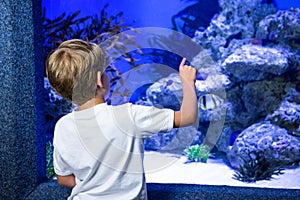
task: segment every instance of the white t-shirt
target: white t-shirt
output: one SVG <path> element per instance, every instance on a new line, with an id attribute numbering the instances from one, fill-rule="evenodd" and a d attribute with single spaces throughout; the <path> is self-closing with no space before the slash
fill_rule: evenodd
<path id="1" fill-rule="evenodd" d="M 112 200 L 147 199 L 143 162 L 143 140 L 147 135 L 169 131 L 173 128 L 174 112 L 168 109 L 161 109 L 130 104 L 130 103 L 118 106 L 110 106 L 104 103 L 85 110 L 79 111 L 75 111 L 63 117 L 57 122 L 54 133 L 54 165 L 55 173 L 61 176 L 74 174 L 76 178 L 76 186 L 72 189 L 72 193 L 68 199 L 79 200 L 92 200 L 107 199 Z"/>

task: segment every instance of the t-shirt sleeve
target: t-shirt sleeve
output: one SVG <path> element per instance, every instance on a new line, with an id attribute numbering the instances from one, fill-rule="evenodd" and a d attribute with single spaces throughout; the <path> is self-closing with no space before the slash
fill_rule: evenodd
<path id="1" fill-rule="evenodd" d="M 162 132 L 168 132 L 172 130 L 173 129 L 174 119 L 174 111 L 170 109 L 161 109 L 151 106 L 131 105 L 131 111 L 132 119 L 134 123 L 136 128 L 141 132 L 142 136 L 148 136 L 148 135 L 157 133 Z"/>
<path id="2" fill-rule="evenodd" d="M 69 170 L 70 168 L 61 155 L 55 147 L 54 146 L 53 159 L 54 170 L 56 174 L 62 176 L 66 176 L 71 174 L 73 173 Z"/>

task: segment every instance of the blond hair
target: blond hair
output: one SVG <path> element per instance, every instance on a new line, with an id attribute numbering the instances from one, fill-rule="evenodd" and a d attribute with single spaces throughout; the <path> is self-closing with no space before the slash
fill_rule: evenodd
<path id="1" fill-rule="evenodd" d="M 105 55 L 102 49 L 98 45 L 91 43 L 86 42 L 82 40 L 76 39 L 66 41 L 59 45 L 57 49 L 48 56 L 46 63 L 46 73 L 50 83 L 54 90 L 64 98 L 76 104 L 81 105 L 91 99 L 95 97 L 97 86 L 97 72 L 100 71 L 102 75 L 105 70 L 106 66 L 105 59 Z"/>

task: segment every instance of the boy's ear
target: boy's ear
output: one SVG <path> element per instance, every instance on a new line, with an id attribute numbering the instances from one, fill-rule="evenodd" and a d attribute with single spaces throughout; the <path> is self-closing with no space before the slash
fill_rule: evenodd
<path id="1" fill-rule="evenodd" d="M 101 73 L 99 70 L 97 73 L 97 84 L 101 89 L 103 86 L 101 78 Z"/>

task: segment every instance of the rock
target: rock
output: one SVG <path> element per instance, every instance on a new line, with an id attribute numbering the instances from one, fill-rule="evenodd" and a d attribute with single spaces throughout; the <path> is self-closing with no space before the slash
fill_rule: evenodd
<path id="1" fill-rule="evenodd" d="M 219 64 L 214 61 L 209 51 L 205 50 L 203 50 L 197 54 L 193 59 L 191 63 L 191 65 L 195 67 L 197 70 L 197 72 L 200 76 L 196 82 L 196 86 L 199 92 L 200 93 L 204 94 L 205 93 L 209 93 L 212 91 L 223 91 L 230 83 L 230 82 L 227 76 L 221 72 L 221 69 Z"/>
<path id="2" fill-rule="evenodd" d="M 245 105 L 242 98 L 241 98 L 243 94 L 243 89 L 237 86 L 227 91 L 226 95 L 227 105 L 226 120 L 226 124 L 228 124 L 233 125 L 237 127 L 244 128 L 248 126 L 252 119 L 251 111 L 248 111 L 245 107 Z"/>
<path id="3" fill-rule="evenodd" d="M 184 149 L 185 149 L 190 146 L 196 144 L 201 144 L 202 142 L 203 137 L 201 133 L 194 127 L 182 127 L 184 128 L 179 128 L 174 136 L 170 142 L 171 143 L 169 143 L 161 148 L 161 151 L 173 152 L 175 151 L 179 153 L 182 153 Z"/>
<path id="4" fill-rule="evenodd" d="M 233 134 L 239 133 L 254 123 L 260 122 L 262 120 L 270 113 L 274 112 L 281 103 L 283 98 L 286 93 L 286 88 L 288 84 L 284 79 L 277 78 L 267 81 L 260 81 L 252 82 L 234 87 L 227 91 L 226 96 L 226 118 L 220 139 L 216 145 L 219 151 L 226 152 L 228 148 L 230 141 Z M 224 145 L 228 145 L 227 147 Z"/>
<path id="5" fill-rule="evenodd" d="M 248 44 L 236 49 L 230 56 L 226 58 L 222 65 L 224 72 L 231 74 L 237 78 L 244 81 L 262 80 L 270 76 L 270 74 L 275 75 L 280 75 L 287 71 L 289 65 L 288 60 L 285 54 L 281 51 L 275 48 L 266 47 L 255 45 Z"/>
<path id="6" fill-rule="evenodd" d="M 161 79 L 153 84 L 147 89 L 146 94 L 147 98 L 153 105 L 157 105 L 158 107 L 162 107 L 171 108 L 175 110 L 179 110 L 181 102 L 183 97 L 182 88 L 180 77 L 178 73 L 174 73 L 166 77 Z M 225 94 L 224 85 L 227 84 L 228 80 L 226 76 L 218 72 L 214 72 L 210 71 L 212 73 L 208 73 L 205 80 L 196 80 L 195 84 L 196 88 L 196 92 L 198 97 L 210 93 L 214 93 L 219 94 L 221 98 L 225 98 Z M 208 68 L 202 68 L 198 71 L 204 72 L 203 71 L 209 72 Z"/>
<path id="7" fill-rule="evenodd" d="M 243 90 L 242 99 L 246 110 L 253 120 L 263 119 L 267 114 L 273 112 L 280 104 L 283 99 L 286 92 L 285 88 L 287 84 L 284 80 L 275 80 L 266 81 L 268 80 L 261 81 L 251 82 L 244 86 Z"/>
<path id="8" fill-rule="evenodd" d="M 146 139 L 145 137 L 144 146 L 145 150 L 152 150 L 156 151 L 161 149 L 163 147 L 167 145 L 172 140 L 174 136 L 177 132 L 174 128 L 171 132 L 167 133 L 160 134 L 156 134 L 149 136 Z"/>
<path id="9" fill-rule="evenodd" d="M 170 108 L 174 110 L 179 110 L 181 102 L 183 97 L 181 81 L 178 73 L 174 73 L 165 78 L 163 78 L 149 87 L 146 92 L 148 100 L 154 105 L 159 107 Z M 196 88 L 196 92 L 198 97 L 209 94 L 214 94 L 219 98 L 224 101 L 226 97 L 225 89 L 221 87 L 223 83 L 227 81 L 226 76 L 221 74 L 216 74 L 214 71 L 213 74 L 208 74 L 206 80 L 197 80 L 195 84 Z M 200 100 L 198 103 L 200 121 L 204 121 L 208 122 L 212 119 L 219 119 L 224 116 L 224 108 L 227 105 L 223 105 L 213 110 L 202 110 L 200 107 Z"/>
<path id="10" fill-rule="evenodd" d="M 179 74 L 175 73 L 174 73 L 165 78 L 163 78 L 153 84 L 147 89 L 146 94 L 147 98 L 154 106 L 168 108 L 175 110 L 179 110 L 183 95 L 182 91 L 182 87 Z"/>
<path id="11" fill-rule="evenodd" d="M 289 64 L 289 68 L 294 71 L 300 70 L 300 50 L 299 52 L 300 46 L 300 8 L 292 8 L 289 10 L 279 11 L 276 13 L 268 16 L 259 22 L 256 33 L 256 38 L 261 39 L 265 45 L 273 46 L 277 46 L 275 48 L 280 49 L 278 48 L 286 49 L 286 56 L 288 60 Z"/>
<path id="12" fill-rule="evenodd" d="M 173 153 L 177 153 L 181 154 L 185 148 L 186 148 L 191 145 L 197 144 L 201 144 L 202 143 L 202 139 L 201 132 L 197 131 L 197 129 L 193 127 L 184 127 L 186 128 L 173 129 L 171 132 L 162 134 L 158 134 L 152 135 L 146 138 L 144 144 L 145 150 L 153 150 L 157 151 Z"/>
<path id="13" fill-rule="evenodd" d="M 281 44 L 285 46 L 288 45 L 294 49 L 299 49 L 300 47 L 300 42 L 299 44 L 300 36 L 300 8 L 291 8 L 290 10 L 286 10 L 278 11 L 277 13 L 270 15 L 266 17 L 262 20 L 259 23 L 256 34 L 256 38 L 259 38 L 267 41 L 268 42 L 277 43 Z"/>
<path id="14" fill-rule="evenodd" d="M 266 120 L 271 122 L 271 123 L 279 126 L 288 130 L 293 135 L 300 136 L 299 132 L 300 122 L 300 93 L 294 89 L 291 89 L 291 90 L 287 95 L 284 100 L 276 110 L 271 114 L 266 117 Z"/>
<path id="15" fill-rule="evenodd" d="M 300 82 L 296 83 L 295 87 L 291 87 L 290 91 L 287 94 L 285 98 L 285 101 L 292 102 L 296 104 L 299 104 L 300 106 L 300 90 L 297 90 L 297 86 L 299 83 Z"/>
<path id="16" fill-rule="evenodd" d="M 196 86 L 196 92 L 198 97 L 212 94 L 221 100 L 221 104 L 215 109 L 209 110 L 211 109 L 205 110 L 201 109 L 200 103 L 200 97 L 198 103 L 198 114 L 201 125 L 206 124 L 205 128 L 201 127 L 199 128 L 200 132 L 204 132 L 206 136 L 205 139 L 208 145 L 212 147 L 216 144 L 221 132 L 224 123 L 226 112 L 226 104 L 224 103 L 225 97 L 225 90 L 219 89 L 220 83 L 226 79 L 226 76 L 217 74 L 209 74 L 205 80 L 197 80 L 195 84 Z M 166 108 L 170 108 L 175 110 L 179 110 L 181 102 L 183 97 L 181 81 L 178 73 L 172 74 L 167 77 L 160 80 L 149 87 L 146 92 L 147 98 L 153 105 Z M 165 140 L 162 138 L 157 138 L 162 136 L 160 136 L 156 136 L 148 141 L 149 147 L 151 143 L 155 146 L 162 146 L 160 141 Z M 184 134 L 183 138 L 187 138 L 194 137 L 192 132 L 190 133 Z M 176 135 L 175 140 L 178 136 L 180 138 L 183 136 Z M 182 139 L 178 139 L 178 141 L 185 141 Z M 177 143 L 174 145 L 180 147 Z M 204 67 L 203 69 L 210 69 Z M 181 128 L 179 133 L 181 132 Z M 185 147 L 187 146 L 183 145 Z"/>
<path id="17" fill-rule="evenodd" d="M 300 160 L 300 138 L 295 137 L 288 134 L 286 129 L 281 128 L 278 126 L 268 123 L 257 123 L 252 125 L 246 129 L 238 136 L 233 145 L 231 149 L 227 155 L 229 161 L 232 167 L 236 168 L 244 163 L 240 157 L 241 156 L 246 160 L 250 158 L 245 154 L 248 152 L 252 153 L 254 152 L 258 152 L 262 153 L 265 158 L 270 162 L 278 166 L 285 166 L 296 162 Z"/>
<path id="18" fill-rule="evenodd" d="M 210 25 L 204 32 L 196 31 L 194 39 L 195 42 L 201 45 L 206 49 L 210 49 L 212 53 L 214 60 L 218 60 L 221 56 L 221 52 L 222 48 L 227 48 L 231 40 L 236 39 L 253 38 L 255 34 L 256 27 L 259 21 L 265 17 L 276 12 L 276 7 L 272 4 L 262 4 L 260 0 L 221 0 L 220 5 L 222 11 L 214 20 L 213 18 Z"/>
<path id="19" fill-rule="evenodd" d="M 221 63 L 225 61 L 224 60 L 232 54 L 238 49 L 239 49 L 243 46 L 246 45 L 251 44 L 251 40 L 253 39 L 249 38 L 246 38 L 244 39 L 232 39 L 229 44 L 227 48 L 220 48 L 221 55 L 220 60 Z"/>

